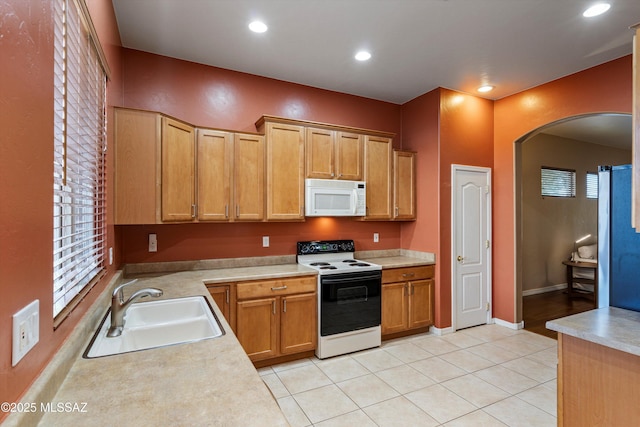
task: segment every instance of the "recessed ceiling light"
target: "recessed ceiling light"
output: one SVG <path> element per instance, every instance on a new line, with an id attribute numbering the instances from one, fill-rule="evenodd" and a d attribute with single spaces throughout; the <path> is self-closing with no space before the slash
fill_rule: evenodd
<path id="1" fill-rule="evenodd" d="M 479 92 L 484 93 L 492 91 L 494 88 L 494 86 L 490 85 L 483 85 L 476 90 Z"/>
<path id="2" fill-rule="evenodd" d="M 266 24 L 260 21 L 254 21 L 249 24 L 249 29 L 254 32 L 258 33 L 262 33 L 266 32 L 268 28 Z"/>
<path id="3" fill-rule="evenodd" d="M 584 17 L 592 17 L 597 16 L 604 13 L 610 9 L 610 4 L 608 3 L 597 3 L 584 11 L 583 14 Z"/>
<path id="4" fill-rule="evenodd" d="M 366 51 L 360 51 L 356 53 L 355 58 L 356 60 L 361 61 L 365 61 L 370 59 L 372 54 Z"/>

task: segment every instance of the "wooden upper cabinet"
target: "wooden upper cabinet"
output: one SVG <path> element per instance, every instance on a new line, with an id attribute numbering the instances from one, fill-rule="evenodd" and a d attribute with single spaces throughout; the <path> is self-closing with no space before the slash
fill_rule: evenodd
<path id="1" fill-rule="evenodd" d="M 306 178 L 354 180 L 362 180 L 362 164 L 363 136 L 358 134 L 320 128 L 306 127 Z"/>
<path id="2" fill-rule="evenodd" d="M 393 152 L 394 190 L 394 219 L 401 220 L 412 220 L 416 219 L 416 192 L 415 188 L 416 182 L 415 152 L 395 151 Z"/>
<path id="3" fill-rule="evenodd" d="M 264 219 L 264 195 L 265 191 L 264 178 L 264 137 L 259 135 L 236 133 L 234 139 L 234 153 L 233 192 L 234 206 L 232 215 L 234 221 L 260 221 Z"/>
<path id="4" fill-rule="evenodd" d="M 331 130 L 307 127 L 306 130 L 306 151 L 305 155 L 306 161 L 306 177 L 320 179 L 333 179 L 335 176 L 335 158 L 334 154 L 335 138 L 336 132 Z"/>
<path id="5" fill-rule="evenodd" d="M 359 181 L 363 179 L 363 145 L 364 135 L 346 132 L 336 132 L 335 151 L 335 161 L 337 177 L 338 179 Z"/>
<path id="6" fill-rule="evenodd" d="M 365 219 L 378 220 L 388 220 L 392 218 L 392 138 L 388 138 L 366 135 L 364 145 L 364 179 L 366 182 L 366 199 L 367 211 Z"/>
<path id="7" fill-rule="evenodd" d="M 189 221 L 195 218 L 195 131 L 193 127 L 182 122 L 166 117 L 162 117 L 162 221 Z"/>
<path id="8" fill-rule="evenodd" d="M 305 128 L 301 126 L 271 122 L 267 122 L 265 131 L 266 145 L 266 169 L 267 209 L 267 220 L 304 220 L 304 156 Z"/>
<path id="9" fill-rule="evenodd" d="M 161 116 L 154 112 L 115 108 L 115 185 L 114 189 L 115 199 L 115 224 L 153 224 L 159 221 L 158 211 L 160 196 L 160 154 Z"/>
<path id="10" fill-rule="evenodd" d="M 233 134 L 228 132 L 208 129 L 197 129 L 197 207 L 198 221 L 229 221 L 231 204 L 231 176 L 233 164 Z"/>

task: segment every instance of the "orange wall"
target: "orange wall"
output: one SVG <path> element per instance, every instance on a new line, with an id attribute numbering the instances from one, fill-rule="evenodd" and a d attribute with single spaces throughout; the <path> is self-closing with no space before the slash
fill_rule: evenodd
<path id="1" fill-rule="evenodd" d="M 446 89 L 438 88 L 403 105 L 403 147 L 417 152 L 417 184 L 418 221 L 403 226 L 402 233 L 403 248 L 433 252 L 436 254 L 436 327 L 443 328 L 451 326 L 451 272 L 449 267 L 451 263 L 451 164 L 458 164 L 488 167 L 493 166 L 493 102 L 488 100 Z"/>
<path id="2" fill-rule="evenodd" d="M 497 101 L 495 105 L 494 165 L 493 220 L 494 247 L 493 290 L 494 317 L 511 322 L 521 321 L 516 316 L 515 274 L 514 173 L 514 141 L 529 132 L 545 124 L 564 118 L 592 112 L 611 112 L 630 113 L 632 104 L 632 68 L 631 55 L 604 64 L 539 86 Z"/>
<path id="3" fill-rule="evenodd" d="M 166 225 L 122 226 L 122 245 L 127 248 L 124 263 L 156 262 L 278 255 L 289 255 L 296 254 L 296 241 L 323 239 L 353 239 L 357 250 L 395 249 L 400 247 L 399 223 L 371 222 L 361 223 L 350 219 L 330 218 L 308 218 L 305 222 L 295 223 L 243 223 L 221 224 L 186 224 Z M 158 241 L 158 253 L 148 253 L 148 233 L 156 233 Z M 262 248 L 262 236 L 270 236 L 270 248 Z M 379 243 L 373 243 L 373 232 L 379 233 L 380 239 Z"/>
<path id="4" fill-rule="evenodd" d="M 49 361 L 114 273 L 115 267 L 110 267 L 106 276 L 62 325 L 53 332 L 52 307 L 52 238 L 53 132 L 53 37 L 52 2 L 33 0 L 10 0 L 2 2 L 0 9 L 2 16 L 2 64 L 0 75 L 2 101 L 0 105 L 0 125 L 3 130 L 0 146 L 0 244 L 0 288 L 3 296 L 0 301 L 0 402 L 16 402 Z M 109 103 L 119 103 L 120 83 L 119 38 L 110 1 L 96 0 L 88 2 L 111 67 L 114 72 L 108 90 Z M 39 343 L 15 367 L 11 367 L 11 316 L 36 298 L 40 301 Z M 108 245 L 116 244 L 113 238 L 112 214 L 108 212 Z M 7 413 L 0 413 L 0 421 L 6 417 Z M 109 158 L 108 167 L 112 168 L 113 163 Z"/>
<path id="5" fill-rule="evenodd" d="M 243 131 L 256 131 L 254 123 L 264 114 L 385 131 L 396 133 L 395 146 L 400 144 L 401 107 L 398 105 L 217 68 L 128 49 L 124 49 L 124 106 L 162 112 L 196 125 Z M 129 263 L 294 254 L 298 240 L 351 238 L 355 240 L 357 250 L 400 248 L 400 224 L 387 222 L 365 223 L 347 219 L 309 219 L 300 223 L 254 223 L 127 226 L 116 227 L 122 236 L 120 248 L 123 262 Z M 159 249 L 157 253 L 148 253 L 148 233 L 157 233 Z M 262 236 L 270 236 L 270 248 L 262 248 Z M 373 232 L 380 232 L 380 243 L 373 243 Z"/>
<path id="6" fill-rule="evenodd" d="M 256 132 L 254 123 L 264 114 L 392 132 L 396 134 L 395 144 L 400 140 L 400 105 L 345 94 L 184 61 L 124 48 L 124 106 L 162 112 L 196 125 L 242 131 Z"/>

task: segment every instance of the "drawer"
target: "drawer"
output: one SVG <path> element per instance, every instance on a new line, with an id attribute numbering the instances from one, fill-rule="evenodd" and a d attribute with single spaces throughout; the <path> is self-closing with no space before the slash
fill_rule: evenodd
<path id="1" fill-rule="evenodd" d="M 428 266 L 424 266 L 401 268 L 388 269 L 383 269 L 382 274 L 382 283 L 388 283 L 401 282 L 421 279 L 434 278 L 435 267 L 433 264 Z"/>
<path id="2" fill-rule="evenodd" d="M 301 276 L 303 277 L 288 278 L 269 280 L 260 280 L 248 282 L 240 282 L 236 284 L 237 300 L 257 298 L 296 294 L 302 293 L 315 292 L 317 288 L 317 280 L 316 276 Z"/>

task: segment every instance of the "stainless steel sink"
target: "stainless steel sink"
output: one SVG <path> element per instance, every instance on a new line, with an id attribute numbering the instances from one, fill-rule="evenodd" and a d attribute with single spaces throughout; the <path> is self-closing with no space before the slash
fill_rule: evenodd
<path id="1" fill-rule="evenodd" d="M 222 336 L 224 332 L 209 303 L 204 296 L 195 296 L 131 304 L 126 314 L 124 328 L 121 335 L 117 337 L 106 337 L 110 324 L 111 309 L 106 315 L 83 356 L 87 358 L 93 358 L 143 350 L 210 339 Z"/>

